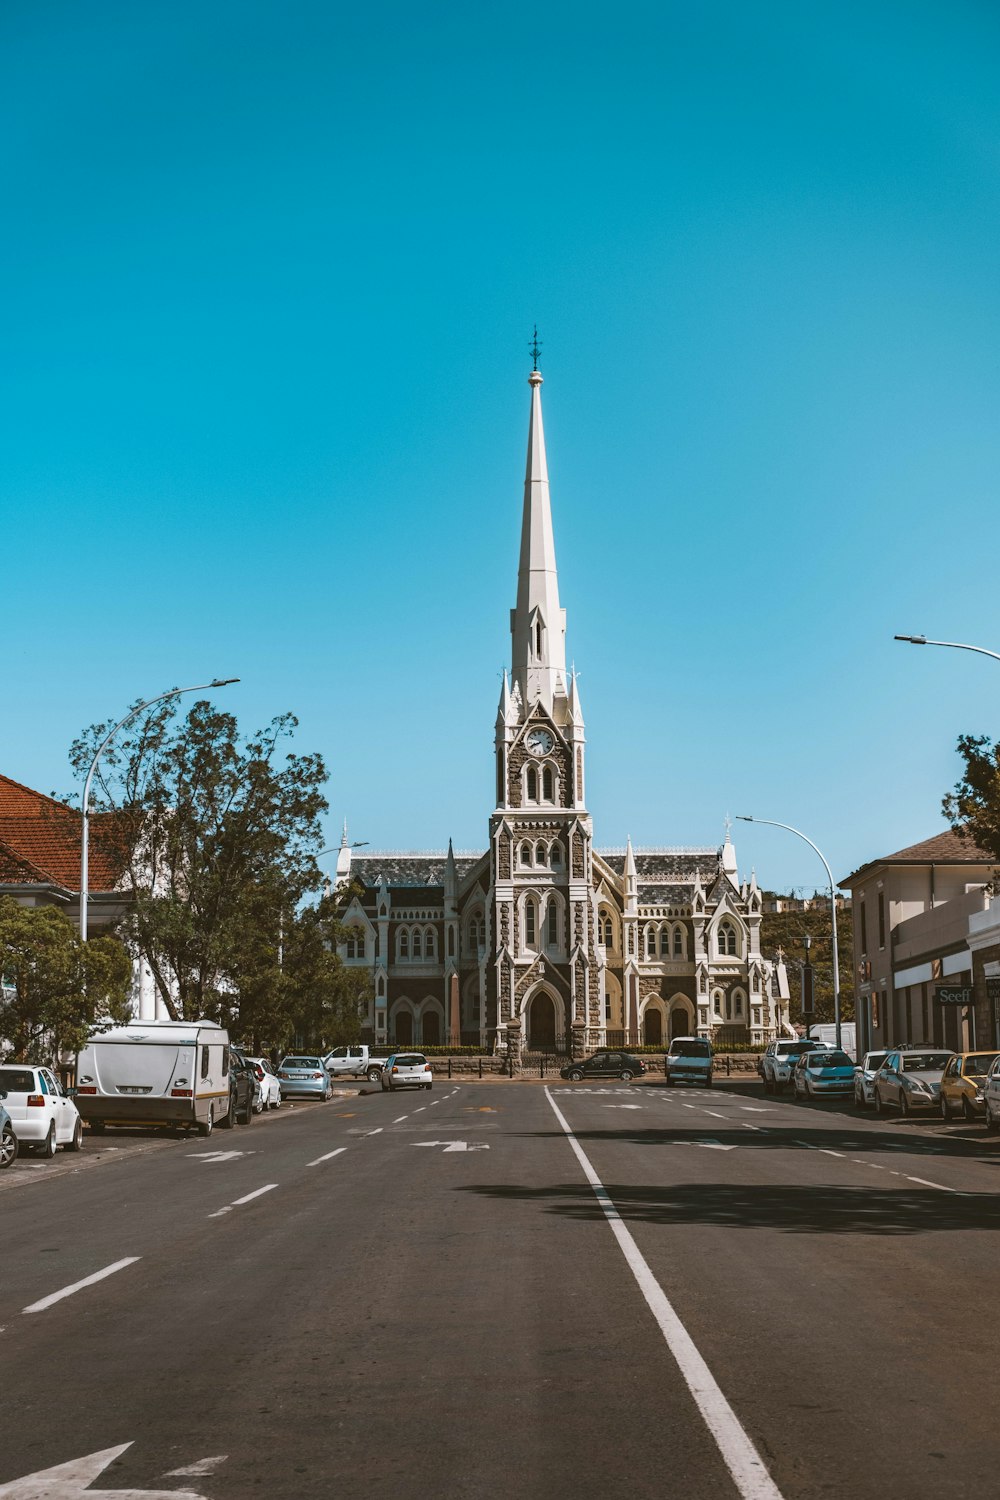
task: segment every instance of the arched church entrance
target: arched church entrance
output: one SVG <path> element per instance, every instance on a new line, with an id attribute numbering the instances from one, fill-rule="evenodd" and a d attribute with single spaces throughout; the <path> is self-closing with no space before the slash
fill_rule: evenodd
<path id="1" fill-rule="evenodd" d="M 693 1025 L 690 1019 L 690 1014 L 686 1006 L 675 1006 L 670 1013 L 669 1022 L 669 1033 L 671 1038 L 693 1034 Z"/>
<path id="2" fill-rule="evenodd" d="M 531 1000 L 528 1016 L 528 1049 L 534 1051 L 554 1051 L 556 1042 L 556 1013 L 554 999 L 544 990 L 537 993 Z"/>
<path id="3" fill-rule="evenodd" d="M 401 1010 L 396 1014 L 394 1023 L 395 1041 L 397 1047 L 408 1047 L 413 1045 L 413 1016 L 408 1010 Z"/>
<path id="4" fill-rule="evenodd" d="M 648 1046 L 658 1046 L 662 1043 L 663 1035 L 663 1024 L 661 1012 L 658 1007 L 651 1006 L 646 1009 L 643 1020 L 643 1043 Z"/>
<path id="5" fill-rule="evenodd" d="M 429 1009 L 423 1013 L 421 1025 L 422 1035 L 422 1042 L 426 1045 L 440 1045 L 440 1017 L 437 1011 Z"/>

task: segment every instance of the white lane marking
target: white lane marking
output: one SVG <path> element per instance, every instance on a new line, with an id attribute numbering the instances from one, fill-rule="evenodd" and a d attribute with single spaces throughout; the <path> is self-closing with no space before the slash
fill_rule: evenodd
<path id="1" fill-rule="evenodd" d="M 708 1429 L 715 1441 L 743 1500 L 783 1500 L 755 1446 L 719 1387 L 708 1366 L 660 1286 L 562 1113 L 546 1088 L 550 1104 L 618 1242 L 623 1254 L 676 1362 Z"/>
<path id="2" fill-rule="evenodd" d="M 340 1147 L 308 1163 L 307 1166 L 311 1167 L 327 1161 L 346 1151 L 347 1147 Z"/>
<path id="3" fill-rule="evenodd" d="M 231 1206 L 241 1206 L 259 1197 L 268 1192 L 277 1188 L 279 1184 L 273 1183 L 264 1186 L 234 1201 Z"/>
<path id="4" fill-rule="evenodd" d="M 845 1154 L 826 1148 L 820 1148 L 816 1148 L 821 1154 L 826 1154 L 837 1158 L 844 1159 Z"/>
<path id="5" fill-rule="evenodd" d="M 372 1130 L 365 1132 L 366 1136 L 373 1136 L 377 1134 L 382 1133 L 383 1129 L 381 1126 Z"/>
<path id="6" fill-rule="evenodd" d="M 219 1465 L 225 1461 L 228 1455 L 220 1455 L 212 1457 L 208 1457 L 190 1464 L 165 1473 L 162 1477 L 202 1477 L 210 1475 Z"/>
<path id="7" fill-rule="evenodd" d="M 698 1141 L 686 1141 L 676 1142 L 674 1144 L 695 1146 L 710 1149 L 716 1149 L 726 1151 L 737 1149 L 735 1145 L 729 1144 L 725 1144 L 713 1139 Z"/>
<path id="8" fill-rule="evenodd" d="M 909 1176 L 905 1179 L 914 1183 L 950 1193 L 958 1193 L 958 1190 L 914 1176 Z"/>
<path id="9" fill-rule="evenodd" d="M 210 1218 L 223 1216 L 231 1211 L 236 1206 L 241 1206 L 278 1187 L 278 1184 L 269 1184 L 250 1193 L 215 1212 L 208 1215 Z"/>
<path id="10" fill-rule="evenodd" d="M 427 1106 L 421 1106 L 416 1108 L 414 1112 L 423 1112 Z"/>
<path id="11" fill-rule="evenodd" d="M 749 1122 L 741 1122 L 743 1127 L 752 1131 L 760 1133 L 763 1128 Z"/>
<path id="12" fill-rule="evenodd" d="M 490 1146 L 486 1143 L 458 1141 L 448 1143 L 440 1141 L 422 1141 L 420 1142 L 410 1142 L 411 1146 L 418 1147 L 444 1147 L 443 1153 L 489 1150 Z"/>
<path id="13" fill-rule="evenodd" d="M 138 1261 L 141 1257 L 126 1257 L 91 1275 L 76 1282 L 24 1308 L 23 1313 L 28 1314 L 43 1311 L 54 1304 L 84 1288 L 99 1282 L 117 1272 Z M 5 1492 L 0 1487 L 0 1496 Z"/>
<path id="14" fill-rule="evenodd" d="M 441 1099 L 434 1099 L 429 1107 L 433 1107 L 441 1102 Z"/>
<path id="15" fill-rule="evenodd" d="M 408 1114 L 403 1116 L 399 1117 L 391 1123 L 400 1123 L 408 1118 Z"/>
<path id="16" fill-rule="evenodd" d="M 94 1490 L 90 1488 L 110 1464 L 132 1446 L 131 1441 L 23 1477 L 0 1486 L 0 1496 L 7 1500 L 41 1500 L 44 1496 L 52 1500 L 68 1500 L 75 1495 L 89 1495 L 98 1500 L 102 1497 L 111 1497 L 115 1500 L 206 1500 L 203 1496 L 190 1490 L 148 1490 L 144 1489 Z"/>
<path id="17" fill-rule="evenodd" d="M 703 1112 L 714 1118 L 721 1119 L 726 1119 L 727 1116 L 721 1113 L 711 1110 L 703 1109 Z"/>
<path id="18" fill-rule="evenodd" d="M 187 1153 L 188 1159 L 198 1159 L 205 1162 L 221 1162 L 240 1158 L 246 1155 L 256 1154 L 256 1152 L 247 1152 L 235 1150 L 227 1151 L 216 1151 L 197 1153 Z"/>
<path id="19" fill-rule="evenodd" d="M 602 1106 L 602 1107 L 610 1109 L 631 1110 L 641 1110 L 642 1106 L 633 1104 L 613 1104 Z"/>

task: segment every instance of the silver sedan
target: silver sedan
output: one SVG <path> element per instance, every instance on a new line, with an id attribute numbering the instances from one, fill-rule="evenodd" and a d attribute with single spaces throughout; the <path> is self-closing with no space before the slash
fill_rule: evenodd
<path id="1" fill-rule="evenodd" d="M 876 1111 L 881 1114 L 891 1107 L 897 1107 L 905 1119 L 914 1109 L 938 1110 L 941 1076 L 952 1055 L 952 1051 L 922 1050 L 907 1051 L 901 1049 L 889 1052 L 876 1076 L 874 1092 Z"/>

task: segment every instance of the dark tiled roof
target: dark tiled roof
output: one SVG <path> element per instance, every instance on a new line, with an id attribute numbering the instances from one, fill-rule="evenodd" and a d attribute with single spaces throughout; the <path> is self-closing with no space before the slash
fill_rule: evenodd
<path id="1" fill-rule="evenodd" d="M 883 864 L 928 864 L 932 863 L 983 864 L 993 867 L 999 864 L 995 857 L 977 846 L 973 841 L 954 830 L 950 829 L 891 854 L 868 861 L 837 884 L 850 885 L 865 872 Z"/>
<path id="2" fill-rule="evenodd" d="M 640 890 L 644 884 L 659 884 L 689 882 L 692 886 L 699 875 L 704 886 L 714 879 L 718 871 L 718 852 L 713 849 L 699 849 L 668 851 L 645 851 L 633 850 Z M 618 850 L 595 850 L 603 861 L 619 875 L 624 873 L 625 853 Z"/>
<path id="3" fill-rule="evenodd" d="M 0 841 L 13 856 L 35 868 L 38 883 L 53 883 L 71 891 L 79 891 L 80 881 L 81 837 L 81 813 L 65 804 L 0 775 Z M 119 885 L 120 864 L 101 836 L 101 825 L 107 821 L 99 815 L 92 817 L 89 856 L 89 884 L 93 891 L 112 891 Z"/>
<path id="4" fill-rule="evenodd" d="M 365 885 L 375 886 L 383 874 L 390 887 L 425 888 L 429 886 L 443 887 L 447 856 L 445 852 L 393 854 L 374 853 L 352 856 L 351 874 L 358 877 Z M 456 855 L 454 859 L 456 878 L 458 883 L 483 858 L 481 854 L 468 855 Z"/>
<path id="5" fill-rule="evenodd" d="M 645 884 L 640 881 L 638 887 L 639 906 L 689 905 L 692 898 L 693 885 L 654 886 Z"/>

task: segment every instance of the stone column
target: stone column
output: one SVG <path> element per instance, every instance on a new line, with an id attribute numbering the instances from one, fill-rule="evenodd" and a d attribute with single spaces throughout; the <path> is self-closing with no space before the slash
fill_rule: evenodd
<path id="1" fill-rule="evenodd" d="M 522 1022 L 520 1017 L 512 1017 L 506 1025 L 508 1048 L 508 1058 L 513 1060 L 513 1066 L 519 1070 L 521 1063 L 523 1038 L 522 1033 Z"/>
<path id="2" fill-rule="evenodd" d="M 587 1024 L 585 1020 L 575 1020 L 571 1027 L 570 1050 L 572 1059 L 576 1060 L 586 1055 L 587 1049 Z"/>

